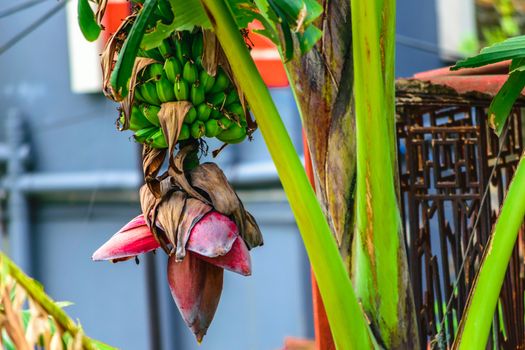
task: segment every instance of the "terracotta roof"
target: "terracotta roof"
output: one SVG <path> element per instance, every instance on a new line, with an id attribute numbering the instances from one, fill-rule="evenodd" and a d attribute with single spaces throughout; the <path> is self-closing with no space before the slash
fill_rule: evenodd
<path id="1" fill-rule="evenodd" d="M 506 61 L 482 67 L 470 69 L 463 69 L 456 71 L 451 71 L 449 67 L 432 70 L 415 74 L 410 80 L 414 79 L 431 83 L 431 84 L 445 86 L 451 88 L 461 95 L 471 93 L 479 93 L 493 97 L 499 90 L 506 80 L 508 76 L 510 61 Z M 521 94 L 525 97 L 525 89 Z"/>

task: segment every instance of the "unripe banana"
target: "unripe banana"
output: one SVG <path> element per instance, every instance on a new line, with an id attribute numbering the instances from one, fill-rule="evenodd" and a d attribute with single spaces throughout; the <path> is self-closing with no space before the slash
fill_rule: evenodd
<path id="1" fill-rule="evenodd" d="M 156 81 L 160 80 L 163 74 L 164 70 L 163 65 L 159 63 L 153 63 L 146 67 L 146 70 L 143 76 L 146 82 L 147 81 L 152 80 Z"/>
<path id="2" fill-rule="evenodd" d="M 190 136 L 190 126 L 186 124 L 184 124 L 181 126 L 181 130 L 178 139 L 178 141 L 182 141 L 188 139 Z"/>
<path id="3" fill-rule="evenodd" d="M 205 122 L 205 136 L 211 138 L 217 136 L 222 130 L 221 125 L 220 127 L 219 121 L 212 119 L 211 119 Z"/>
<path id="4" fill-rule="evenodd" d="M 156 82 L 156 88 L 157 94 L 161 102 L 167 102 L 174 101 L 175 99 L 175 95 L 173 87 L 173 85 L 168 79 L 165 74 L 163 74 L 160 80 Z"/>
<path id="5" fill-rule="evenodd" d="M 159 128 L 157 132 L 156 132 L 150 137 L 149 137 L 147 141 L 152 147 L 161 149 L 163 148 L 167 148 L 168 146 L 163 133 L 162 129 Z"/>
<path id="6" fill-rule="evenodd" d="M 143 97 L 140 93 L 140 88 L 139 90 L 137 85 L 134 90 L 134 99 L 140 101 L 140 102 L 144 102 L 144 98 Z"/>
<path id="7" fill-rule="evenodd" d="M 209 92 L 213 94 L 215 93 L 222 92 L 230 85 L 230 81 L 227 75 L 224 71 L 223 69 L 219 69 L 215 77 L 215 81 L 213 86 L 210 90 Z"/>
<path id="8" fill-rule="evenodd" d="M 195 108 L 196 107 L 191 107 L 188 111 L 185 117 L 184 122 L 184 123 L 188 124 L 192 124 L 197 118 L 197 112 Z"/>
<path id="9" fill-rule="evenodd" d="M 189 61 L 187 61 L 184 66 L 183 69 L 183 76 L 182 74 L 183 79 L 187 81 L 189 84 L 193 84 L 197 81 L 197 77 L 198 71 L 196 66 L 193 62 Z"/>
<path id="10" fill-rule="evenodd" d="M 186 30 L 182 32 L 177 32 L 179 37 L 175 38 L 174 42 L 175 50 L 175 54 L 178 59 L 180 62 L 184 62 L 190 58 L 190 54 L 191 49 L 190 48 L 188 38 L 189 40 L 189 34 Z"/>
<path id="11" fill-rule="evenodd" d="M 157 48 L 161 54 L 164 58 L 172 57 L 175 53 L 175 51 L 173 47 L 171 45 L 171 40 L 167 39 L 166 39 L 161 42 L 161 43 Z M 162 1 L 158 2 L 160 3 L 164 2 Z"/>
<path id="12" fill-rule="evenodd" d="M 232 124 L 228 129 L 223 131 L 216 136 L 218 139 L 224 142 L 229 143 L 238 143 L 243 141 L 246 137 L 246 129 L 234 123 L 232 123 Z"/>
<path id="13" fill-rule="evenodd" d="M 157 9 L 159 14 L 162 18 L 164 22 L 168 24 L 173 22 L 174 16 L 168 1 L 158 1 L 157 5 Z"/>
<path id="14" fill-rule="evenodd" d="M 202 121 L 196 120 L 191 125 L 190 131 L 193 138 L 198 139 L 202 137 L 205 133 L 205 125 Z"/>
<path id="15" fill-rule="evenodd" d="M 228 111 L 233 114 L 237 116 L 239 122 L 244 120 L 245 122 L 246 118 L 243 107 L 242 106 L 240 103 L 234 103 L 228 106 Z"/>
<path id="16" fill-rule="evenodd" d="M 220 92 L 213 95 L 208 98 L 208 102 L 215 106 L 219 108 L 219 109 L 223 107 L 227 96 L 226 95 L 224 92 Z"/>
<path id="17" fill-rule="evenodd" d="M 229 128 L 232 124 L 233 123 L 232 120 L 226 117 L 221 117 L 219 120 L 219 124 L 221 128 L 221 129 L 225 130 Z"/>
<path id="18" fill-rule="evenodd" d="M 190 95 L 192 103 L 196 106 L 197 106 L 204 102 L 205 98 L 205 96 L 204 87 L 197 82 L 196 82 L 192 84 L 191 89 Z"/>
<path id="19" fill-rule="evenodd" d="M 160 101 L 157 95 L 155 83 L 153 82 L 149 82 L 138 85 L 139 92 L 142 97 L 143 97 L 143 101 L 149 104 L 154 105 L 160 106 Z"/>
<path id="20" fill-rule="evenodd" d="M 227 95 L 225 103 L 225 106 L 227 106 L 233 103 L 239 102 L 239 97 L 237 92 L 235 88 L 234 88 L 228 92 Z"/>
<path id="21" fill-rule="evenodd" d="M 220 111 L 216 108 L 212 108 L 211 115 L 210 113 L 210 118 L 217 119 L 221 118 L 222 115 Z"/>
<path id="22" fill-rule="evenodd" d="M 147 50 L 139 49 L 138 56 L 142 57 L 151 58 L 158 61 L 162 61 L 163 59 L 163 58 L 159 51 L 155 48 L 153 49 Z"/>
<path id="23" fill-rule="evenodd" d="M 212 111 L 212 108 L 205 103 L 201 103 L 203 104 L 198 105 L 196 109 L 197 109 L 197 118 L 202 121 L 204 121 L 208 120 Z"/>
<path id="24" fill-rule="evenodd" d="M 136 132 L 137 131 L 142 129 L 151 127 L 153 126 L 143 114 L 138 107 L 134 106 L 132 108 L 129 124 L 129 130 Z M 121 124 L 124 124 L 124 116 L 121 116 L 120 121 Z"/>
<path id="25" fill-rule="evenodd" d="M 202 56 L 203 54 L 203 35 L 200 31 L 194 35 L 193 38 L 191 50 L 193 59 L 196 60 Z"/>
<path id="26" fill-rule="evenodd" d="M 147 141 L 147 139 L 153 135 L 154 133 L 158 131 L 158 127 L 151 127 L 143 129 L 137 131 L 134 136 L 137 142 L 143 143 Z"/>
<path id="27" fill-rule="evenodd" d="M 199 79 L 202 86 L 203 84 L 206 93 L 207 93 L 212 89 L 215 82 L 215 77 L 214 77 L 210 75 L 204 70 L 202 70 L 199 75 Z"/>
<path id="28" fill-rule="evenodd" d="M 166 59 L 164 66 L 164 70 L 167 77 L 170 82 L 175 83 L 176 79 L 176 77 L 180 75 L 182 72 L 182 68 L 180 63 L 177 58 L 173 57 Z"/>
<path id="29" fill-rule="evenodd" d="M 189 90 L 188 85 L 186 81 L 180 77 L 177 77 L 174 86 L 174 90 L 175 96 L 178 101 L 187 101 L 189 97 Z"/>
<path id="30" fill-rule="evenodd" d="M 160 111 L 160 107 L 146 104 L 143 104 L 140 109 L 142 113 L 149 122 L 150 123 L 156 126 L 160 126 L 160 124 L 158 114 Z"/>

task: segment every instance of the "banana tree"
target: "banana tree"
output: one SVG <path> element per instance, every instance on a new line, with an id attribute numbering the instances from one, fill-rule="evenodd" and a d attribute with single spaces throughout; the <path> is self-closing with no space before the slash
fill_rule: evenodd
<path id="1" fill-rule="evenodd" d="M 142 223 L 128 223 L 96 256 L 118 261 L 160 246 L 170 257 L 169 270 L 180 277 L 179 283 L 191 283 L 191 275 L 199 278 L 191 286 L 194 294 L 182 295 L 171 282 L 172 293 L 183 316 L 200 341 L 210 323 L 220 296 L 222 276 L 213 271 L 218 265 L 216 258 L 227 262 L 222 267 L 245 262 L 247 254 L 242 254 L 240 260 L 229 259 L 234 242 L 240 242 L 244 252 L 263 243 L 254 218 L 247 212 L 219 169 L 209 164 L 198 164 L 203 137 L 216 138 L 228 144 L 241 142 L 259 126 L 275 164 L 305 244 L 326 310 L 334 342 L 338 349 L 363 349 L 381 347 L 392 349 L 417 348 L 422 346 L 418 335 L 396 195 L 396 151 L 394 139 L 394 0 L 370 1 L 325 0 L 320 4 L 314 0 L 293 1 L 255 0 L 147 0 L 134 2 L 133 14 L 126 19 L 107 45 L 102 58 L 105 94 L 121 105 L 120 129 L 133 131 L 136 140 L 143 144 L 143 165 L 146 184 L 141 190 Z M 249 41 L 244 37 L 248 23 L 257 20 L 264 26 L 259 32 L 277 44 L 287 69 L 301 114 L 314 164 L 318 203 L 271 98 L 249 54 Z M 471 304 L 474 310 L 484 309 L 475 293 L 484 290 L 498 293 L 500 286 L 487 287 L 483 272 L 486 265 L 498 259 L 497 270 L 505 269 L 509 244 L 499 245 L 497 231 L 517 228 L 497 225 L 494 241 L 493 259 L 485 259 Z M 92 40 L 98 36 L 106 2 L 100 0 L 95 14 L 86 0 L 79 0 L 79 24 L 87 39 Z M 522 187 L 520 176 L 511 189 L 501 216 L 517 222 L 523 219 L 522 206 L 515 215 L 505 216 Z M 457 344 L 472 335 L 472 329 L 467 312 Z M 210 213 L 217 213 L 227 225 L 213 225 L 205 220 Z M 199 236 L 197 227 L 207 227 L 205 236 Z M 165 161 L 169 171 L 158 175 Z M 230 236 L 231 240 L 205 239 Z M 250 118 L 252 112 L 258 123 Z"/>

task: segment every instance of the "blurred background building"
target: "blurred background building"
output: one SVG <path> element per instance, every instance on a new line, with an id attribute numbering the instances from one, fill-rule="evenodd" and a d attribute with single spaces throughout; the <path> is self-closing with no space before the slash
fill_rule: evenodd
<path id="1" fill-rule="evenodd" d="M 41 0 L 22 0 L 18 2 L 0 0 L 0 161 L 0 230 L 2 234 L 2 250 L 6 251 L 32 276 L 39 280 L 54 299 L 75 302 L 67 311 L 75 318 L 79 318 L 87 334 L 122 349 L 228 350 L 247 349 L 259 350 L 278 349 L 286 336 L 313 337 L 311 307 L 310 270 L 299 233 L 260 133 L 256 131 L 254 142 L 226 147 L 217 160 L 249 209 L 258 220 L 265 238 L 265 246 L 252 251 L 253 276 L 246 278 L 226 272 L 223 295 L 214 321 L 202 345 L 198 348 L 190 331 L 185 327 L 171 298 L 165 277 L 166 259 L 163 253 L 149 259 L 142 257 L 139 265 L 129 262 L 117 264 L 95 263 L 90 260 L 92 252 L 125 223 L 140 212 L 137 190 L 141 183 L 139 164 L 139 148 L 127 133 L 120 133 L 115 129 L 116 107 L 97 90 L 98 57 L 79 34 L 76 27 L 75 0 L 63 7 L 63 1 Z M 521 31 L 523 6 L 520 1 L 428 0 L 398 0 L 397 19 L 397 76 L 410 76 L 416 72 L 439 67 L 498 37 L 514 35 Z M 300 120 L 291 92 L 277 77 L 266 76 L 273 81 L 271 91 L 298 151 L 302 153 Z M 210 151 L 220 145 L 210 143 Z"/>

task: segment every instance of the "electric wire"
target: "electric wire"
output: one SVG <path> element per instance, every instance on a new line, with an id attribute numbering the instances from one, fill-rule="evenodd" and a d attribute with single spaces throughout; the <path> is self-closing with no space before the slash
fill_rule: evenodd
<path id="1" fill-rule="evenodd" d="M 0 11 L 0 19 L 14 14 L 20 11 L 30 8 L 34 6 L 45 2 L 50 0 L 31 0 L 26 2 L 18 4 L 6 9 Z"/>
<path id="2" fill-rule="evenodd" d="M 9 49 L 16 44 L 22 39 L 31 33 L 60 11 L 67 3 L 70 0 L 64 0 L 56 5 L 32 23 L 27 27 L 18 33 L 0 47 L 0 56 L 4 53 Z"/>

